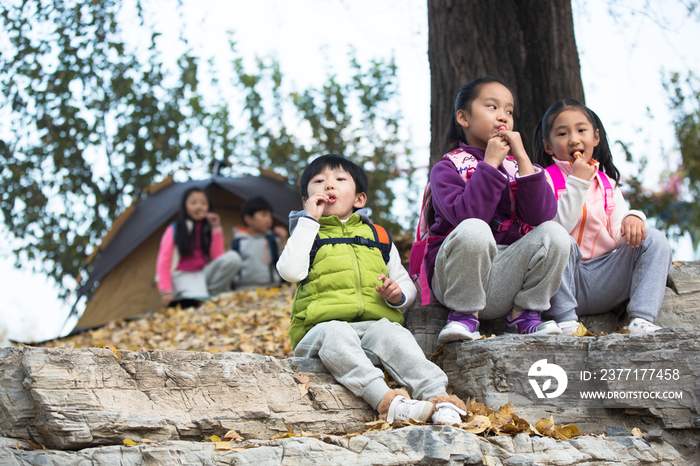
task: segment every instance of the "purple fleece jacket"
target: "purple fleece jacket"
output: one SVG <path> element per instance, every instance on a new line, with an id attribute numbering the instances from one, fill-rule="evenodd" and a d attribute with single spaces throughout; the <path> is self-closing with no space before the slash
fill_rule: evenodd
<path id="1" fill-rule="evenodd" d="M 471 218 L 478 218 L 488 223 L 493 219 L 503 222 L 511 218 L 510 188 L 505 169 L 502 165 L 497 169 L 484 162 L 484 151 L 460 143 L 460 148 L 475 156 L 479 162 L 467 185 L 450 160 L 442 160 L 435 164 L 430 173 L 430 181 L 433 207 L 435 211 L 435 221 L 430 230 L 430 236 L 445 236 L 462 221 Z M 557 200 L 546 180 L 544 170 L 537 166 L 541 170 L 534 174 L 517 178 L 516 214 L 519 219 L 534 227 L 546 221 L 553 219 L 557 211 Z M 520 225 L 515 221 L 507 231 L 493 232 L 497 244 L 509 245 L 521 238 Z M 430 243 L 426 257 L 426 267 L 429 283 L 431 283 L 437 254 L 444 237 Z"/>

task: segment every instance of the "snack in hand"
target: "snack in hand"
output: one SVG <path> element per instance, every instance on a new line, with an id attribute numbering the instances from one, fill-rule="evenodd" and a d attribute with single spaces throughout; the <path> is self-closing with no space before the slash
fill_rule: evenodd
<path id="1" fill-rule="evenodd" d="M 575 157 L 573 158 L 578 158 L 582 157 L 582 153 L 580 151 L 576 151 L 577 152 L 574 152 L 573 156 Z"/>
<path id="2" fill-rule="evenodd" d="M 498 127 L 498 131 L 501 132 L 499 131 L 504 131 L 508 128 L 504 125 L 502 125 Z"/>

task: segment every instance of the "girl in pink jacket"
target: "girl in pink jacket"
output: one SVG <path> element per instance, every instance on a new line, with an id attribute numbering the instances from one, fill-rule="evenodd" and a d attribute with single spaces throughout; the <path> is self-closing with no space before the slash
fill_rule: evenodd
<path id="1" fill-rule="evenodd" d="M 161 305 L 166 306 L 174 300 L 185 299 L 203 299 L 216 294 L 230 290 L 232 279 L 241 267 L 241 260 L 239 255 L 233 251 L 225 252 L 223 232 L 218 214 L 210 211 L 211 203 L 206 192 L 200 188 L 194 187 L 187 190 L 183 196 L 178 220 L 167 227 L 161 241 L 156 267 L 156 278 L 161 296 Z"/>
<path id="2" fill-rule="evenodd" d="M 646 217 L 642 212 L 628 209 L 619 186 L 620 175 L 613 162 L 605 130 L 598 116 L 583 104 L 572 99 L 555 102 L 548 110 L 536 130 L 534 146 L 534 160 L 546 168 L 548 180 L 558 199 L 558 211 L 554 220 L 564 226 L 576 244 L 558 292 L 551 298 L 551 307 L 547 314 L 557 322 L 565 336 L 575 333 L 579 326 L 578 316 L 595 314 L 610 311 L 629 298 L 627 309 L 630 321 L 627 327 L 631 334 L 647 334 L 661 328 L 653 324 L 662 303 L 671 262 L 671 248 L 665 236 L 657 230 L 645 226 Z"/>

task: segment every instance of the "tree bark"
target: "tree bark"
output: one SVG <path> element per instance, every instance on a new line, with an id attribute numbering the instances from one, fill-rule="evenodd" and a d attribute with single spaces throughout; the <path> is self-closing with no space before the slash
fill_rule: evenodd
<path id="1" fill-rule="evenodd" d="M 453 111 L 454 102 L 460 87 L 471 79 L 488 74 L 504 77 L 513 91 L 515 100 L 515 130 L 520 132 L 526 149 L 531 154 L 533 132 L 539 120 L 550 105 L 558 99 L 573 98 L 584 101 L 578 54 L 574 35 L 571 0 L 428 0 L 429 42 L 429 58 L 431 73 L 431 165 L 440 159 L 443 138 Z"/>

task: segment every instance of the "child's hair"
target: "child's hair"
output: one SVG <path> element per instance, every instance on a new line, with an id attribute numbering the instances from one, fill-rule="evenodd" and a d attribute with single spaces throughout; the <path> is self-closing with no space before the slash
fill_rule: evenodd
<path id="1" fill-rule="evenodd" d="M 186 204 L 187 199 L 192 193 L 201 192 L 206 196 L 209 207 L 209 211 L 212 211 L 212 204 L 208 193 L 204 190 L 198 187 L 192 187 L 185 191 L 181 200 L 181 207 L 178 219 L 175 226 L 175 240 L 179 253 L 183 258 L 192 254 L 192 241 L 194 237 L 194 228 L 189 232 L 187 225 L 187 220 L 192 220 L 187 213 Z M 203 222 L 201 234 L 201 247 L 205 254 L 209 256 L 211 241 L 211 227 L 206 218 Z"/>
<path id="2" fill-rule="evenodd" d="M 241 210 L 241 218 L 243 221 L 243 223 L 247 225 L 245 219 L 246 216 L 254 216 L 255 212 L 263 211 L 272 212 L 272 207 L 266 199 L 261 196 L 257 196 L 252 198 L 248 200 L 242 205 Z"/>
<path id="3" fill-rule="evenodd" d="M 300 181 L 300 189 L 302 197 L 308 198 L 308 184 L 312 178 L 325 169 L 335 169 L 340 168 L 349 173 L 355 182 L 356 188 L 356 194 L 367 193 L 368 189 L 368 178 L 365 172 L 361 167 L 347 159 L 337 154 L 326 154 L 315 159 L 308 165 L 302 174 Z"/>
<path id="4" fill-rule="evenodd" d="M 544 140 L 548 140 L 551 126 L 556 118 L 565 111 L 575 110 L 579 111 L 588 119 L 594 130 L 598 130 L 600 140 L 598 144 L 594 149 L 592 158 L 599 162 L 602 171 L 618 185 L 620 184 L 620 173 L 614 165 L 606 132 L 600 119 L 595 113 L 582 103 L 574 99 L 564 99 L 556 102 L 547 110 L 535 129 L 533 145 L 533 161 L 543 167 L 551 166 L 554 162 L 551 155 L 546 153 L 544 145 Z"/>
<path id="5" fill-rule="evenodd" d="M 461 109 L 470 114 L 472 102 L 476 99 L 484 85 L 492 83 L 497 83 L 502 85 L 508 89 L 513 94 L 512 89 L 506 84 L 503 78 L 491 76 L 483 76 L 474 79 L 463 85 L 457 95 L 448 127 L 443 139 L 442 152 L 444 154 L 448 153 L 458 148 L 460 142 L 469 144 L 464 133 L 463 129 L 457 122 L 457 111 Z"/>

